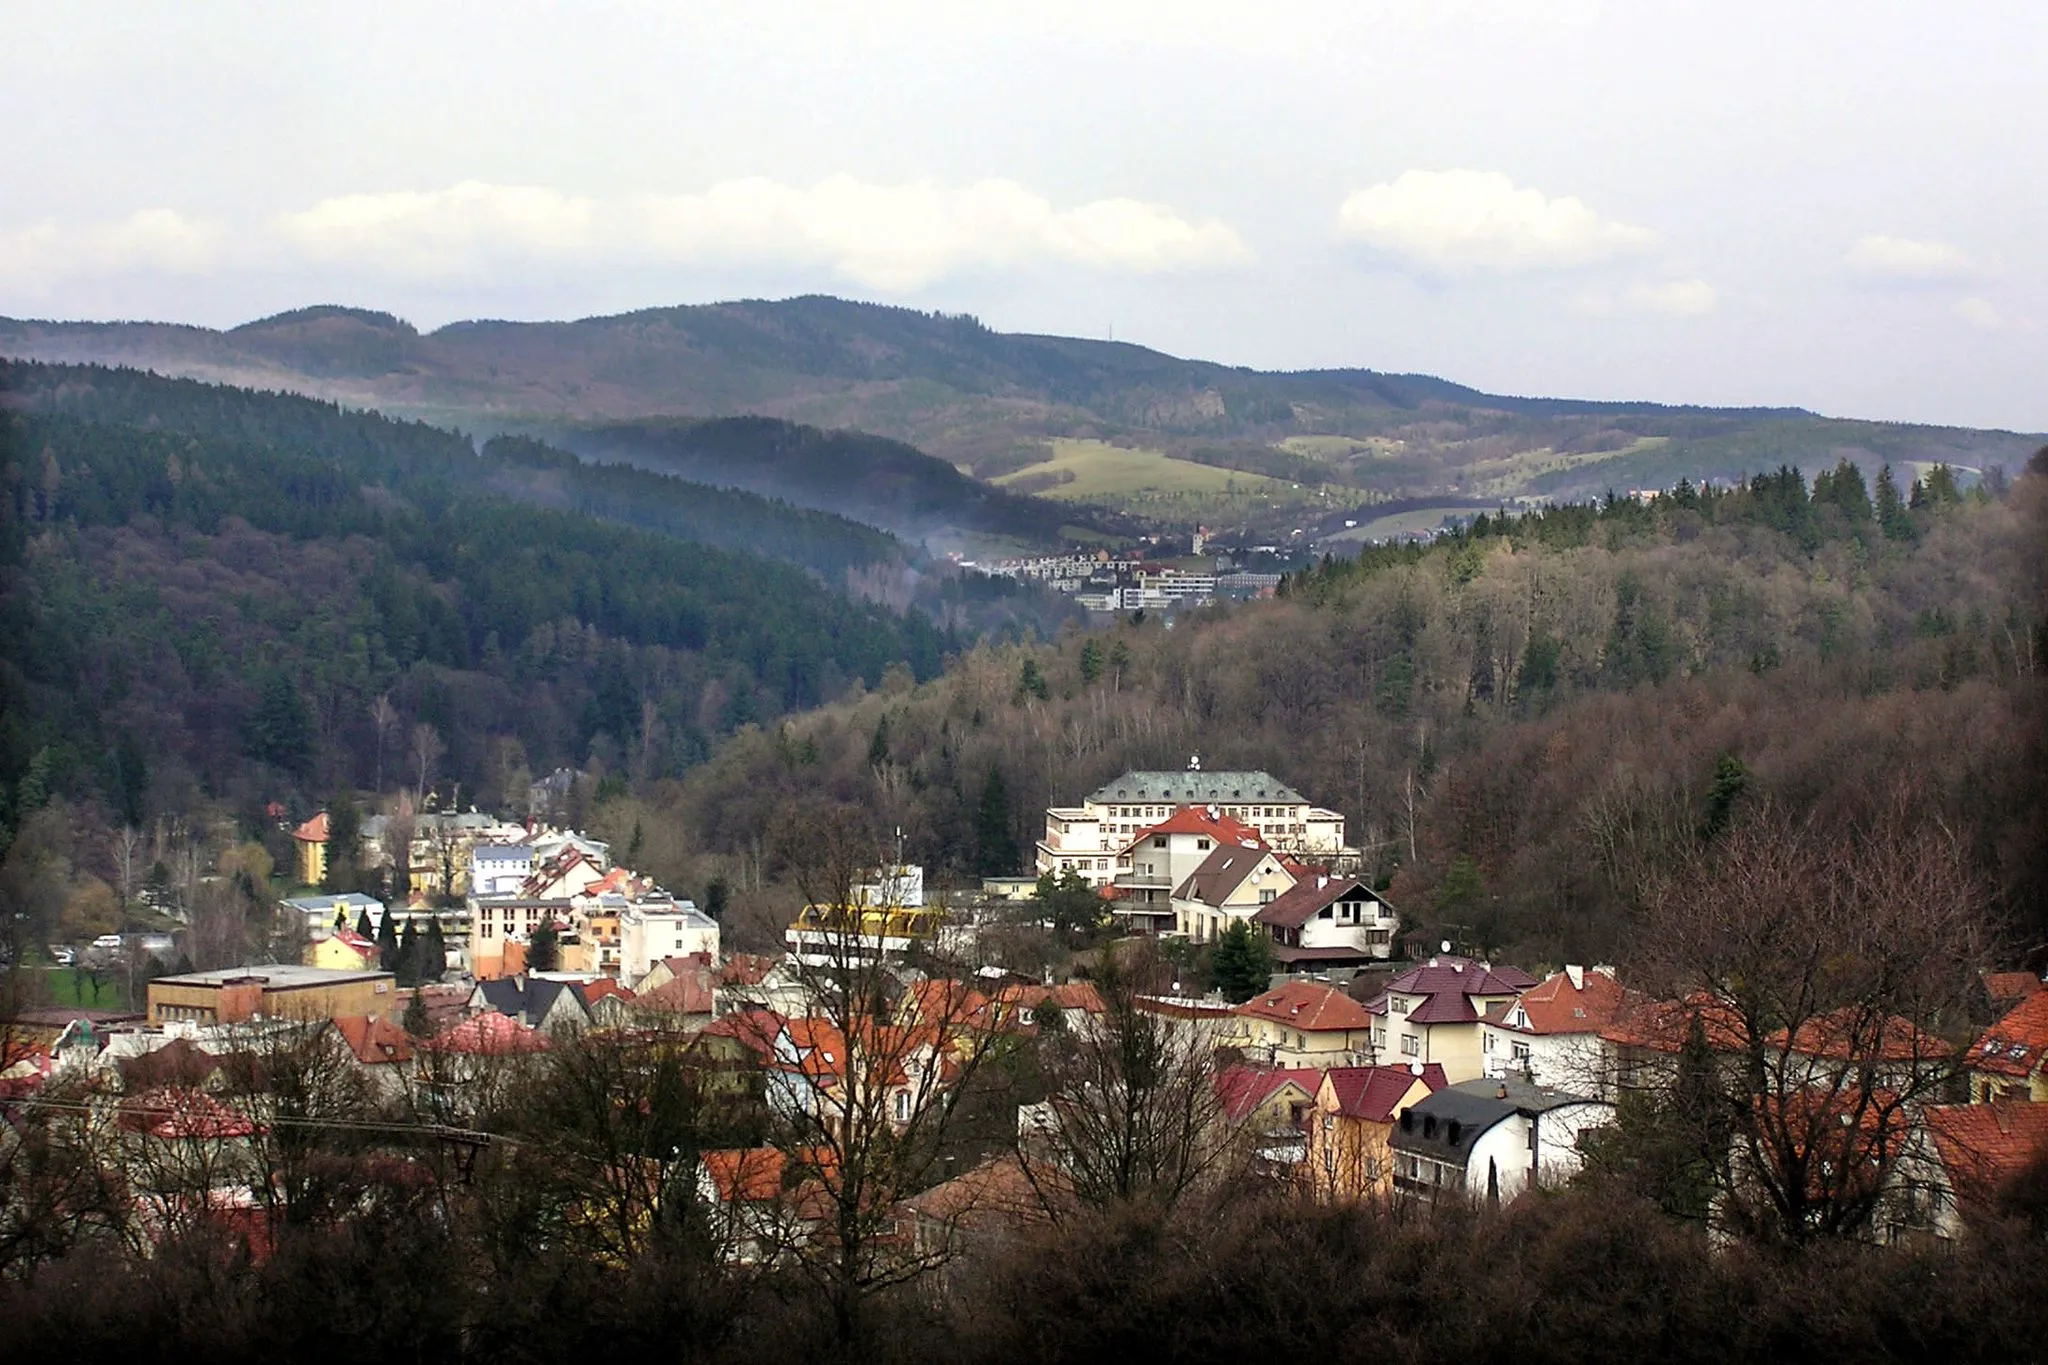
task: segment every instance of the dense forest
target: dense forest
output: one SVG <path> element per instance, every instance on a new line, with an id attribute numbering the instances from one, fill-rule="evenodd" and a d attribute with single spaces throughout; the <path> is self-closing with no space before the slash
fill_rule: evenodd
<path id="1" fill-rule="evenodd" d="M 1351 817 L 1351 830 L 1411 924 L 1532 962 L 1597 959 L 1616 952 L 1656 878 L 1718 822 L 1769 803 L 1802 818 L 1857 820 L 1889 800 L 1959 831 L 2001 907 L 2016 952 L 2048 941 L 2042 678 L 2048 458 L 2010 486 L 1961 493 L 1944 470 L 1902 487 L 1884 477 L 1873 490 L 1847 462 L 1809 482 L 1787 469 L 1735 490 L 1562 507 L 1524 517 L 1486 518 L 1429 548 L 1388 548 L 1321 565 L 1285 582 L 1283 600 L 1068 634 L 1045 646 L 976 647 L 934 683 L 873 694 L 738 736 L 680 787 L 634 805 L 634 819 L 665 809 L 684 834 L 675 866 L 741 858 L 780 802 L 814 791 L 865 805 L 905 831 L 915 856 L 959 872 L 1015 871 L 1026 859 L 1046 804 L 1069 803 L 1126 768 L 1260 767 Z"/>
<path id="2" fill-rule="evenodd" d="M 589 760 L 651 780 L 700 762 L 721 734 L 901 674 L 932 677 L 955 641 L 925 613 L 854 601 L 807 571 L 714 543 L 748 541 L 819 569 L 871 575 L 898 547 L 855 523 L 625 469 L 592 469 L 531 444 L 501 442 L 479 455 L 459 436 L 310 402 L 111 372 L 10 366 L 0 378 L 9 406 L 0 416 L 0 549 L 6 636 L 0 757 L 10 827 L 53 793 L 98 799 L 118 823 L 191 810 L 211 796 L 244 811 L 386 782 L 410 764 L 417 786 L 458 779 L 479 802 L 522 801 L 524 774 Z M 535 506 L 498 491 L 524 474 L 553 484 L 570 511 Z"/>

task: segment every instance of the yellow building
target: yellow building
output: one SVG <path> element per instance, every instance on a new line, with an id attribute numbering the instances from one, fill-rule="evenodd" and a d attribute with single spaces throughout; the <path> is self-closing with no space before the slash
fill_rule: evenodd
<path id="1" fill-rule="evenodd" d="M 339 929 L 309 944 L 305 954 L 305 965 L 325 970 L 355 972 L 376 971 L 381 958 L 380 949 L 374 941 L 362 937 L 351 929 Z"/>
<path id="2" fill-rule="evenodd" d="M 292 836 L 297 850 L 297 871 L 299 884 L 307 886 L 319 886 L 324 884 L 327 870 L 327 846 L 329 839 L 330 827 L 328 813 L 322 811 L 295 829 Z"/>
<path id="3" fill-rule="evenodd" d="M 1391 1193 L 1393 1168 L 1390 1138 L 1400 1112 L 1447 1083 L 1441 1066 L 1414 1067 L 1386 1065 L 1330 1069 L 1323 1077 L 1307 1127 L 1306 1155 L 1301 1170 L 1310 1190 L 1319 1198 L 1336 1201 L 1361 1199 Z"/>
<path id="4" fill-rule="evenodd" d="M 1219 1041 L 1244 1048 L 1259 1061 L 1284 1066 L 1351 1065 L 1371 1061 L 1373 1017 L 1357 1002 L 1335 988 L 1304 981 L 1292 981 L 1253 998 L 1234 1011 L 1230 1032 Z"/>
<path id="5" fill-rule="evenodd" d="M 222 1024 L 247 1022 L 258 1017 L 313 1020 L 399 1012 L 392 973 L 360 970 L 336 970 L 297 964 L 266 964 L 157 978 L 148 984 L 148 1020 L 152 1025 L 179 1019 Z"/>

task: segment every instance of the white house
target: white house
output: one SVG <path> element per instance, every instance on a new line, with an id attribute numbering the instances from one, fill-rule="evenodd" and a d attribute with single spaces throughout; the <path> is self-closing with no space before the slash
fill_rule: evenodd
<path id="1" fill-rule="evenodd" d="M 1611 967 L 1570 965 L 1509 1001 L 1493 1005 L 1480 1022 L 1483 1075 L 1490 1077 L 1517 1076 L 1541 1085 L 1596 1094 L 1602 1092 L 1608 1068 L 1600 1034 L 1613 1022 L 1624 1004 L 1624 994 Z"/>
<path id="2" fill-rule="evenodd" d="M 1288 971 L 1315 971 L 1338 966 L 1358 966 L 1391 957 L 1398 913 L 1360 877 L 1318 874 L 1304 878 L 1258 909 L 1252 919 L 1272 940 L 1275 959 Z"/>
<path id="3" fill-rule="evenodd" d="M 618 911 L 620 942 L 619 970 L 622 980 L 638 981 L 657 964 L 667 958 L 706 954 L 716 963 L 720 949 L 720 925 L 690 901 L 662 895 L 645 897 L 622 906 Z"/>
<path id="4" fill-rule="evenodd" d="M 1260 910 L 1297 884 L 1295 876 L 1270 849 L 1258 844 L 1225 843 L 1215 847 L 1191 874 L 1176 886 L 1170 902 L 1176 931 L 1199 942 L 1213 942 L 1235 921 L 1252 919 Z"/>
<path id="5" fill-rule="evenodd" d="M 514 844 L 477 844 L 471 851 L 469 885 L 470 894 L 479 896 L 515 895 L 534 870 L 534 849 L 530 844 Z"/>
<path id="6" fill-rule="evenodd" d="M 1398 1113 L 1391 1137 L 1396 1195 L 1418 1200 L 1463 1199 L 1495 1205 L 1508 1202 L 1533 1185 L 1549 1185 L 1575 1174 L 1583 1161 L 1577 1144 L 1581 1132 L 1613 1121 L 1614 1105 L 1511 1078 L 1470 1080 L 1438 1090 Z"/>

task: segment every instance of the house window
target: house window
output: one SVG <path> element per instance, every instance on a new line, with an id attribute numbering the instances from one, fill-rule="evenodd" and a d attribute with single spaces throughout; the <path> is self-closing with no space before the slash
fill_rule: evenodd
<path id="1" fill-rule="evenodd" d="M 1408 1014 L 1412 1004 L 1407 997 L 1393 997 L 1393 1005 L 1395 1013 L 1403 1015 Z"/>
<path id="2" fill-rule="evenodd" d="M 1530 1045 L 1523 1043 L 1514 1043 L 1511 1047 L 1511 1061 L 1526 1066 L 1531 1058 L 1531 1050 Z"/>
<path id="3" fill-rule="evenodd" d="M 1198 851 L 1205 851 L 1211 849 L 1211 841 L 1205 837 L 1196 839 L 1196 847 Z"/>
<path id="4" fill-rule="evenodd" d="M 1260 889 L 1259 897 L 1261 905 L 1269 904 L 1276 898 L 1276 890 L 1269 888 Z"/>
<path id="5" fill-rule="evenodd" d="M 900 1090 L 894 1093 L 895 1120 L 899 1123 L 907 1123 L 910 1118 L 910 1096 L 908 1092 Z"/>
<path id="6" fill-rule="evenodd" d="M 1165 849 L 1168 845 L 1168 838 L 1165 836 L 1155 836 L 1152 842 L 1154 848 L 1159 849 Z"/>
<path id="7" fill-rule="evenodd" d="M 1494 1052 L 1495 1037 L 1489 1032 L 1482 1034 L 1482 1048 L 1483 1052 L 1490 1053 Z"/>
<path id="8" fill-rule="evenodd" d="M 1412 1056 L 1419 1056 L 1419 1040 L 1415 1034 L 1403 1033 L 1401 1048 L 1403 1055 Z"/>

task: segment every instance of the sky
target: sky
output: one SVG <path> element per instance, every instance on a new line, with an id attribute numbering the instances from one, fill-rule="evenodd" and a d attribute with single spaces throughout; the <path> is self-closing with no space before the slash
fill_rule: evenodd
<path id="1" fill-rule="evenodd" d="M 2048 104 L 2039 91 L 2048 9 L 2036 0 L 1903 4 L 1874 0 L 1385 0 L 1129 3 L 1124 0 L 863 0 L 857 3 L 221 2 L 0 0 L 0 121 L 10 136 L 0 187 L 0 315 L 225 324 L 319 302 L 387 309 L 425 329 L 466 318 L 566 318 L 672 304 L 820 292 L 976 316 L 997 329 L 1105 337 L 1265 370 L 1349 366 L 1438 375 L 1499 393 L 1806 407 L 1847 416 L 2048 431 Z"/>

